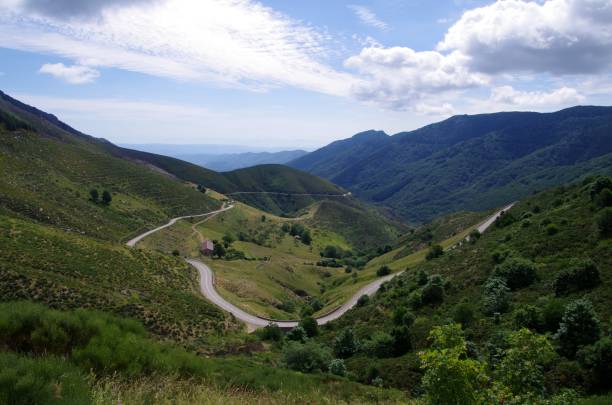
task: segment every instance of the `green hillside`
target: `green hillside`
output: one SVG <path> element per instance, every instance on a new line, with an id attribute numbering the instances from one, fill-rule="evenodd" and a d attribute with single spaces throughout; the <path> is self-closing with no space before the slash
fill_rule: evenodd
<path id="1" fill-rule="evenodd" d="M 350 311 L 337 321 L 323 327 L 318 342 L 336 349 L 359 381 L 366 382 L 378 377 L 388 386 L 398 387 L 413 393 L 431 393 L 432 386 L 423 379 L 425 371 L 419 358 L 423 352 L 436 357 L 444 352 L 435 352 L 430 333 L 438 326 L 460 323 L 459 331 L 446 328 L 435 333 L 460 333 L 467 342 L 467 359 L 475 361 L 474 367 L 483 367 L 483 373 L 498 385 L 474 383 L 471 388 L 480 395 L 486 392 L 499 399 L 501 394 L 523 403 L 529 398 L 537 404 L 570 388 L 579 396 L 603 392 L 611 388 L 609 379 L 612 321 L 612 238 L 612 178 L 591 178 L 582 182 L 545 191 L 520 201 L 485 233 L 472 242 L 446 252 L 440 257 L 407 266 L 404 259 L 387 258 L 387 266 L 405 272 L 388 283 L 372 298 Z M 522 387 L 512 385 L 511 366 L 527 379 L 535 378 Z M 528 358 L 536 352 L 548 353 L 544 359 Z M 436 385 L 453 383 L 442 374 Z M 448 357 L 438 370 L 441 374 L 452 359 Z M 355 339 L 361 343 L 352 346 L 346 343 Z M 348 330 L 352 331 L 354 338 L 345 337 Z M 467 363 L 457 363 L 457 367 L 469 367 Z M 569 403 L 577 403 L 578 399 L 568 399 Z M 349 351 L 339 353 L 342 346 Z M 337 343 L 342 335 L 344 344 Z"/>
<path id="2" fill-rule="evenodd" d="M 480 211 L 493 208 L 521 198 L 537 191 L 574 180 L 588 173 L 612 174 L 612 107 L 574 107 L 554 113 L 513 112 L 453 117 L 414 131 L 388 136 L 382 132 L 370 131 L 356 135 L 352 138 L 336 142 L 289 163 L 294 167 L 328 179 L 352 192 L 358 197 L 388 208 L 405 220 L 412 222 L 426 222 L 443 214 L 465 210 Z"/>

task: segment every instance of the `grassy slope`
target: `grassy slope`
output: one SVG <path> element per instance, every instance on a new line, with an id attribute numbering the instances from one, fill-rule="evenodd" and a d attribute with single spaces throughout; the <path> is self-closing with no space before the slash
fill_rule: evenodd
<path id="1" fill-rule="evenodd" d="M 418 263 L 409 256 L 394 261 L 392 255 L 387 256 L 389 265 L 394 269 L 402 269 L 412 260 L 408 271 L 390 283 L 386 291 L 378 293 L 368 305 L 354 309 L 333 324 L 326 326 L 323 340 L 329 342 L 342 328 L 353 327 L 360 338 L 366 339 L 375 331 L 390 331 L 393 324 L 392 319 L 393 311 L 400 306 L 407 306 L 410 293 L 416 288 L 415 274 L 422 269 L 428 274 L 440 274 L 450 283 L 446 289 L 444 302 L 438 306 L 426 306 L 415 311 L 417 319 L 411 328 L 414 350 L 419 350 L 427 346 L 426 338 L 432 326 L 450 321 L 456 304 L 463 303 L 472 307 L 476 318 L 467 329 L 466 334 L 477 345 L 479 352 L 486 356 L 485 343 L 497 331 L 510 330 L 514 328 L 511 311 L 502 315 L 501 325 L 495 325 L 492 318 L 481 314 L 482 285 L 495 267 L 491 254 L 496 250 L 508 249 L 523 257 L 533 260 L 537 264 L 539 281 L 531 286 L 512 293 L 512 309 L 525 304 L 532 304 L 541 307 L 554 300 L 551 283 L 557 273 L 566 267 L 572 258 L 591 258 L 598 266 L 603 283 L 592 290 L 579 292 L 558 299 L 562 304 L 584 295 L 592 301 L 602 323 L 602 329 L 607 330 L 610 326 L 612 302 L 612 240 L 600 239 L 594 223 L 594 207 L 589 200 L 588 193 L 579 185 L 568 188 L 551 190 L 526 199 L 512 208 L 511 213 L 518 217 L 538 206 L 543 211 L 528 218 L 531 225 L 524 227 L 520 221 L 506 228 L 493 227 L 482 236 L 475 245 L 469 244 L 446 254 L 442 258 Z M 375 359 L 361 354 L 347 361 L 353 372 L 362 373 L 366 364 L 378 368 L 384 380 L 391 385 L 415 390 L 420 380 L 420 372 L 414 351 L 400 358 Z M 557 225 L 561 231 L 554 235 L 548 235 L 542 223 L 546 219 Z"/>

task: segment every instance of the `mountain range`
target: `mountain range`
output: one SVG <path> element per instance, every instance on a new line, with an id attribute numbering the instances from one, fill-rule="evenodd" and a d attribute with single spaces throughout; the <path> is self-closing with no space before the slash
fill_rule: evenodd
<path id="1" fill-rule="evenodd" d="M 289 163 L 293 167 L 323 177 L 352 192 L 361 199 L 389 208 L 402 219 L 416 223 L 427 221 L 442 214 L 464 210 L 483 210 L 503 205 L 542 189 L 571 181 L 588 173 L 612 174 L 612 107 L 579 106 L 552 113 L 514 112 L 457 116 L 413 131 L 403 132 L 390 136 L 381 131 L 366 131 L 344 140 L 337 141 Z"/>

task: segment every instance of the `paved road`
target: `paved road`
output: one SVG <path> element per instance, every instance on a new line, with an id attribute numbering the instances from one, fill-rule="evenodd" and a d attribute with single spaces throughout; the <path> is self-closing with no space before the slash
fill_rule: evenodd
<path id="1" fill-rule="evenodd" d="M 353 193 L 349 192 L 342 194 L 328 194 L 320 193 L 322 194 L 310 193 L 286 193 L 282 192 L 260 191 L 239 191 L 237 192 L 227 193 L 226 195 L 254 194 L 271 194 L 275 195 L 294 196 L 308 196 L 331 197 L 348 197 Z"/>
<path id="2" fill-rule="evenodd" d="M 221 209 L 202 214 L 192 215 L 183 216 L 171 219 L 167 224 L 161 226 L 146 232 L 130 240 L 126 244 L 128 247 L 133 247 L 139 242 L 146 237 L 160 230 L 168 227 L 174 224 L 179 220 L 189 218 L 193 218 L 211 215 L 226 211 L 233 208 L 234 205 L 225 206 L 224 203 Z"/>
<path id="3" fill-rule="evenodd" d="M 200 277 L 200 289 L 202 294 L 213 303 L 222 309 L 230 313 L 239 320 L 247 324 L 250 330 L 265 326 L 271 323 L 275 324 L 282 328 L 292 328 L 298 325 L 298 321 L 293 321 L 273 320 L 250 314 L 229 302 L 219 295 L 215 288 L 214 273 L 207 265 L 200 261 L 193 259 L 185 259 L 188 263 L 198 270 Z M 363 287 L 341 306 L 326 314 L 316 319 L 320 325 L 330 322 L 340 317 L 355 306 L 360 297 L 364 295 L 373 295 L 380 287 L 385 282 L 390 280 L 403 272 L 400 272 L 379 278 L 368 284 Z M 224 206 L 219 210 L 203 214 L 179 217 L 172 219 L 169 223 L 147 232 L 127 242 L 128 246 L 132 247 L 145 237 L 159 230 L 170 226 L 180 219 L 210 215 L 219 213 L 233 208 L 235 206 L 231 205 L 226 207 Z M 478 226 L 478 230 L 482 233 L 487 230 L 501 214 L 511 208 L 516 203 L 512 203 L 498 211 Z"/>

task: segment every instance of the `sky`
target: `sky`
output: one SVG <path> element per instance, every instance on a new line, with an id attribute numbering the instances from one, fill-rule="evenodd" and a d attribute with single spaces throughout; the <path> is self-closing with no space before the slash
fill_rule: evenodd
<path id="1" fill-rule="evenodd" d="M 379 129 L 391 134 L 412 129 L 456 115 L 523 110 L 548 112 L 579 104 L 612 105 L 612 0 L 497 0 L 390 0 L 368 1 L 313 0 L 305 1 L 263 0 L 0 0 L 0 90 L 53 114 L 83 132 L 123 144 L 225 144 L 250 146 L 259 149 L 298 148 L 313 149 L 364 130 Z"/>

